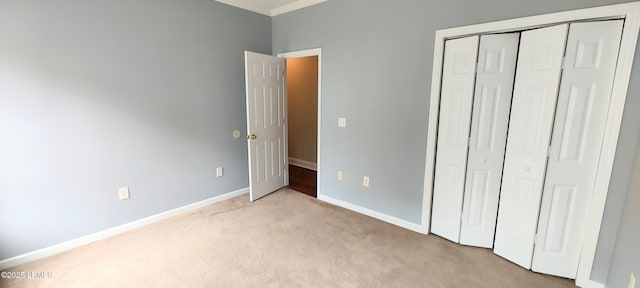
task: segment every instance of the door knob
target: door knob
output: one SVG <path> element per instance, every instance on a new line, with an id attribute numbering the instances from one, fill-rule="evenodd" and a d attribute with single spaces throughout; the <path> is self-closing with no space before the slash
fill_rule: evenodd
<path id="1" fill-rule="evenodd" d="M 251 139 L 252 140 L 257 139 L 257 136 L 255 134 L 251 134 L 247 136 L 247 139 Z"/>
<path id="2" fill-rule="evenodd" d="M 481 159 L 481 163 L 484 164 L 488 163 L 487 162 L 487 160 L 488 159 L 485 158 Z"/>
<path id="3" fill-rule="evenodd" d="M 529 166 L 525 166 L 527 167 L 523 167 L 525 168 L 523 169 L 525 172 L 529 172 L 530 171 L 530 167 Z"/>

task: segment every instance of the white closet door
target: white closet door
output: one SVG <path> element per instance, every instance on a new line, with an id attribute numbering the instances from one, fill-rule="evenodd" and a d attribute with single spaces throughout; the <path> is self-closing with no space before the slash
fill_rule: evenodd
<path id="1" fill-rule="evenodd" d="M 443 67 L 440 114 L 439 120 L 433 202 L 431 231 L 436 234 L 455 242 L 459 241 L 461 214 L 465 176 L 473 94 L 478 46 L 478 36 L 469 37 L 445 41 L 445 51 Z"/>
<path id="2" fill-rule="evenodd" d="M 475 92 L 472 117 L 471 136 L 470 140 L 460 237 L 461 244 L 492 248 L 493 244 L 503 163 L 507 136 L 507 132 L 518 49 L 520 33 L 484 35 L 480 38 L 478 69 L 476 77 Z"/>
<path id="3" fill-rule="evenodd" d="M 533 248 L 547 159 L 547 152 L 550 140 L 560 79 L 561 65 L 565 47 L 568 24 L 522 32 L 509 128 L 501 193 L 494 249 L 495 253 L 527 269 L 531 267 Z"/>
<path id="4" fill-rule="evenodd" d="M 623 20 L 571 24 L 567 43 L 566 64 L 562 76 L 549 158 L 539 219 L 537 239 L 534 254 L 532 268 L 535 271 L 570 278 L 576 277 L 585 226 L 603 138 L 622 29 Z"/>

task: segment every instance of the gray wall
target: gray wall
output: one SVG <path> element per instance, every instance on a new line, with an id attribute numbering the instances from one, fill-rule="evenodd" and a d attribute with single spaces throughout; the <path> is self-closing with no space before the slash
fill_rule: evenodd
<path id="1" fill-rule="evenodd" d="M 636 279 L 640 280 L 640 240 L 640 231 L 639 227 L 640 219 L 640 176 L 640 142 L 638 142 L 635 153 L 635 161 L 632 169 L 628 170 L 630 175 L 635 175 L 631 179 L 623 209 L 620 209 L 622 216 L 620 223 L 608 277 L 607 287 L 627 287 L 631 271 L 635 274 Z M 635 96 L 628 95 L 633 97 L 636 109 L 632 112 L 637 114 L 640 109 L 639 98 L 636 92 Z M 634 92 L 640 90 L 640 81 L 636 81 L 631 84 Z M 627 155 L 629 160 L 634 159 L 631 155 Z M 636 57 L 640 57 L 637 53 Z"/>
<path id="2" fill-rule="evenodd" d="M 632 220 L 636 223 L 635 230 L 638 231 L 637 225 L 639 218 L 629 218 L 629 210 L 640 210 L 640 201 L 630 202 L 628 200 L 632 193 L 639 194 L 640 190 L 638 185 L 632 186 L 631 181 L 636 181 L 640 172 L 640 167 L 636 164 L 634 168 L 634 157 L 637 153 L 636 146 L 640 144 L 639 140 L 640 130 L 638 124 L 640 120 L 640 47 L 637 47 L 624 113 L 610 185 L 605 211 L 600 233 L 593 270 L 592 279 L 597 280 L 602 283 L 614 281 L 624 281 L 618 277 L 609 275 L 607 279 L 607 272 L 614 274 L 612 259 L 614 247 L 620 251 L 625 251 L 629 253 L 640 251 L 637 245 L 629 245 L 628 233 L 621 237 L 622 230 L 617 229 L 630 229 L 621 227 L 622 223 L 628 223 Z M 607 287 L 625 287 L 629 277 L 628 272 L 624 279 L 625 286 L 613 285 Z M 640 261 L 635 258 L 636 264 Z"/>
<path id="3" fill-rule="evenodd" d="M 271 18 L 208 0 L 73 1 L 0 0 L 0 259 L 8 258 L 249 186 L 246 141 L 232 139 L 232 131 L 237 128 L 246 132 L 245 114 L 243 50 L 271 53 Z M 124 201 L 117 200 L 117 187 L 131 187 L 131 199 Z M 215 168 L 224 165 L 225 177 L 215 178 Z"/>
<path id="4" fill-rule="evenodd" d="M 453 0 L 436 1 L 331 0 L 315 6 L 274 17 L 273 22 L 273 52 L 278 53 L 318 47 L 323 48 L 321 159 L 321 194 L 416 223 L 420 223 L 431 74 L 435 31 L 439 29 L 540 14 L 626 2 L 617 0 L 525 1 L 490 0 L 486 1 Z M 640 116 L 640 87 L 634 85 L 630 90 L 621 132 L 594 269 L 593 280 L 606 282 L 621 214 L 628 188 L 633 157 L 638 137 Z M 635 59 L 631 82 L 640 82 L 640 53 L 636 52 L 639 56 Z M 348 127 L 340 130 L 336 125 L 338 116 L 347 116 Z M 371 176 L 371 187 L 365 190 L 361 185 L 362 175 Z M 336 170 L 344 170 L 344 181 L 339 182 L 335 180 Z M 617 250 L 635 248 L 622 243 Z M 632 207 L 627 209 L 640 209 L 640 203 Z"/>

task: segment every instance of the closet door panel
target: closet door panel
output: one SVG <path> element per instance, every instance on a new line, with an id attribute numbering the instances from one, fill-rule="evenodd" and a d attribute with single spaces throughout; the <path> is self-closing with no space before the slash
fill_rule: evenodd
<path id="1" fill-rule="evenodd" d="M 554 127 L 541 207 L 536 244 L 532 267 L 534 271 L 570 278 L 576 277 L 583 236 L 603 138 L 623 24 L 621 20 L 571 24 L 567 43 L 566 64 L 562 76 Z"/>
<path id="2" fill-rule="evenodd" d="M 520 33 L 485 35 L 480 37 L 480 42 L 473 108 L 466 181 L 462 214 L 462 223 L 460 235 L 460 244 L 491 248 L 493 247 L 494 236 L 500 190 L 500 186 L 513 88 Z"/>
<path id="3" fill-rule="evenodd" d="M 531 265 L 542 191 L 544 181 L 548 150 L 555 110 L 563 55 L 564 55 L 568 24 L 522 32 L 516 75 L 506 151 L 494 247 L 495 253 L 519 265 L 529 269 Z"/>
<path id="4" fill-rule="evenodd" d="M 443 69 L 441 99 L 436 158 L 436 168 L 434 184 L 431 231 L 436 234 L 455 242 L 459 242 L 460 223 L 467 158 L 468 142 L 470 127 L 472 102 L 473 96 L 479 36 L 462 38 L 446 41 Z"/>

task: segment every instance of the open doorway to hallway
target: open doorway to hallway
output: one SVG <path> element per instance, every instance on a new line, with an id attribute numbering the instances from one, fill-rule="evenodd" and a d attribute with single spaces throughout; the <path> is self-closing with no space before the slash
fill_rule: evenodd
<path id="1" fill-rule="evenodd" d="M 287 79 L 288 146 L 289 172 L 289 188 L 304 193 L 313 197 L 317 197 L 318 127 L 318 60 L 319 56 L 307 56 L 309 57 L 290 58 L 286 59 Z"/>

